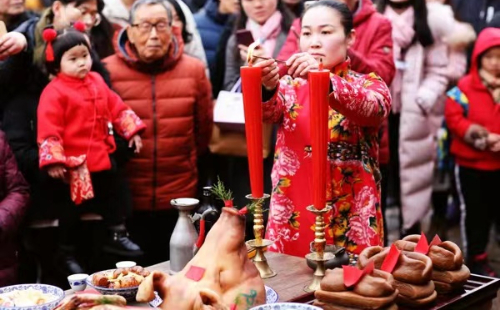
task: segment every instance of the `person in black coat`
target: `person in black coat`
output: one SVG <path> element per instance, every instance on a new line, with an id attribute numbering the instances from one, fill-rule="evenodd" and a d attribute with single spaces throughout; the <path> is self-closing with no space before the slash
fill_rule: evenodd
<path id="1" fill-rule="evenodd" d="M 458 17 L 460 21 L 466 22 L 471 24 L 477 34 L 483 30 L 493 18 L 496 13 L 500 11 L 500 0 L 451 0 L 451 4 Z"/>

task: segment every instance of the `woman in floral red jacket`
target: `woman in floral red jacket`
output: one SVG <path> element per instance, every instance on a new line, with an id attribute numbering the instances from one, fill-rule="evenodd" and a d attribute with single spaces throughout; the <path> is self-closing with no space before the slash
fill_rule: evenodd
<path id="1" fill-rule="evenodd" d="M 350 61 L 347 57 L 347 51 L 354 41 L 352 15 L 346 5 L 329 0 L 322 0 L 309 6 L 303 16 L 300 43 L 302 52 L 287 59 L 288 75 L 279 80 L 278 67 L 274 60 L 268 60 L 257 63 L 263 70 L 264 101 L 263 108 L 264 120 L 279 123 L 272 179 L 273 187 L 267 237 L 275 242 L 271 250 L 298 256 L 302 256 L 309 252 L 309 244 L 314 238 L 314 215 L 305 209 L 312 201 L 311 178 L 312 162 L 310 154 L 309 109 L 307 74 L 311 69 L 317 69 L 321 58 L 326 69 L 331 69 L 331 90 L 330 94 L 328 159 L 330 167 L 327 171 L 327 201 L 333 205 L 332 213 L 326 215 L 327 225 L 327 243 L 333 243 L 346 247 L 347 251 L 357 254 L 366 247 L 383 244 L 383 223 L 380 202 L 380 175 L 378 163 L 378 130 L 391 108 L 390 93 L 385 83 L 375 74 L 361 75 L 350 70 Z"/>

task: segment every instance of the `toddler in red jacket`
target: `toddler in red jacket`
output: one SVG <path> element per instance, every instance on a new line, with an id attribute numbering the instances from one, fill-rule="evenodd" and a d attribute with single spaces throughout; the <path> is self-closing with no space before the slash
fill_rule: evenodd
<path id="1" fill-rule="evenodd" d="M 475 45 L 469 74 L 460 79 L 457 86 L 448 92 L 445 113 L 447 127 L 452 134 L 451 151 L 456 163 L 455 173 L 461 204 L 461 226 L 464 251 L 468 259 L 467 263 L 471 272 L 491 276 L 496 275 L 488 263 L 486 249 L 492 222 L 500 220 L 500 209 L 498 205 L 497 193 L 500 182 L 500 29 L 488 28 L 480 33 Z"/>
<path id="2" fill-rule="evenodd" d="M 119 96 L 109 89 L 100 75 L 90 71 L 92 63 L 90 56 L 90 45 L 87 36 L 78 30 L 84 30 L 77 22 L 74 27 L 58 33 L 53 29 L 45 29 L 42 36 L 46 42 L 46 66 L 49 73 L 55 76 L 42 92 L 37 112 L 37 141 L 39 145 L 39 165 L 54 179 L 54 193 L 59 212 L 60 249 L 68 259 L 67 270 L 73 273 L 84 272 L 73 256 L 75 245 L 73 239 L 81 212 L 89 212 L 91 208 L 102 215 L 105 224 L 110 230 L 109 242 L 104 247 L 115 254 L 126 256 L 135 256 L 142 255 L 140 248 L 129 239 L 124 224 L 126 210 L 118 203 L 118 195 L 125 195 L 126 189 L 121 188 L 116 171 L 112 154 L 116 148 L 113 135 L 113 130 L 129 141 L 129 147 L 135 147 L 135 153 L 140 151 L 142 144 L 139 134 L 145 129 L 145 125 L 131 109 L 125 105 Z"/>

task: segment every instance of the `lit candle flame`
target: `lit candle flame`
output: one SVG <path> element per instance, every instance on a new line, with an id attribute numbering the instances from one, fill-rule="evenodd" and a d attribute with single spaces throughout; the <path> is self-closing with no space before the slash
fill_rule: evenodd
<path id="1" fill-rule="evenodd" d="M 322 71 L 323 69 L 323 63 L 322 58 L 320 58 L 319 65 L 319 70 Z"/>
<path id="2" fill-rule="evenodd" d="M 259 43 L 261 42 L 257 41 L 254 41 L 248 48 L 247 59 L 247 64 L 248 62 L 249 66 L 252 66 L 253 60 L 253 53 L 256 48 L 260 45 Z"/>

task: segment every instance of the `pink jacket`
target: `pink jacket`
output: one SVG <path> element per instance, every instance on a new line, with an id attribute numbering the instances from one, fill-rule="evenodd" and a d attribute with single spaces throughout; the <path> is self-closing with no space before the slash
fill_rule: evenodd
<path id="1" fill-rule="evenodd" d="M 448 86 L 448 48 L 441 38 L 447 28 L 442 25 L 453 25 L 446 18 L 445 10 L 442 5 L 428 4 L 428 20 L 435 42 L 432 46 L 425 48 L 419 43 L 415 43 L 407 50 L 404 60 L 407 66 L 403 74 L 401 97 L 401 120 L 399 142 L 401 189 L 401 200 L 403 216 L 403 228 L 408 229 L 423 218 L 429 209 L 432 190 L 434 166 L 436 150 L 436 139 L 437 131 L 441 125 L 443 120 L 445 92 Z"/>

